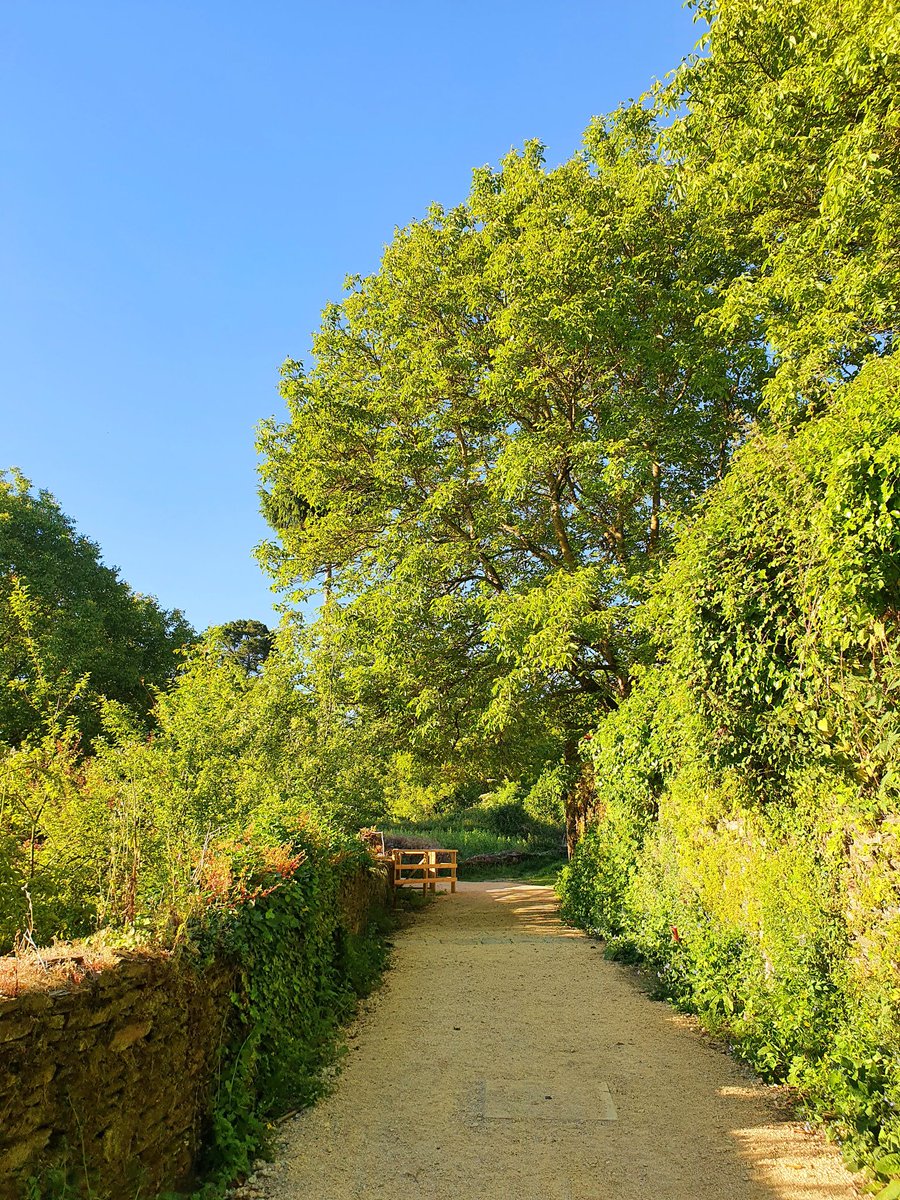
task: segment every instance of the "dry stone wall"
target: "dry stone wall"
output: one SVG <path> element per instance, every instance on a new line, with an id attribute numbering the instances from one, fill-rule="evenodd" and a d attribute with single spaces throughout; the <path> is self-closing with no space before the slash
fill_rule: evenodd
<path id="1" fill-rule="evenodd" d="M 86 985 L 59 994 L 36 992 L 0 1001 L 0 1198 L 18 1200 L 28 1176 L 46 1162 L 73 1160 L 88 1165 L 92 1187 L 102 1194 L 152 1195 L 161 1188 L 184 1186 L 189 1180 L 209 1103 L 218 1051 L 230 1010 L 231 974 L 217 965 L 200 972 L 186 957 L 162 954 L 125 957 Z"/>
<path id="2" fill-rule="evenodd" d="M 77 986 L 47 990 L 33 989 L 14 997 L 0 997 L 0 1200 L 22 1200 L 30 1179 L 65 1164 L 86 1196 L 151 1197 L 164 1190 L 188 1191 L 215 1095 L 219 1062 L 234 1013 L 231 995 L 237 985 L 235 968 L 219 961 L 201 968 L 189 951 L 131 953 Z M 369 870 L 345 882 L 338 904 L 342 927 L 351 933 L 362 932 L 376 909 L 383 909 L 390 895 L 386 877 Z"/>

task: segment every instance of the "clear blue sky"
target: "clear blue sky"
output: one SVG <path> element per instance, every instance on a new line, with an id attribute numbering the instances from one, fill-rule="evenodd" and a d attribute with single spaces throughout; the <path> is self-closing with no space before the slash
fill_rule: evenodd
<path id="1" fill-rule="evenodd" d="M 482 0 L 474 4 L 395 3 L 202 0 L 6 0 L 0 7 L 0 359 L 1 468 L 14 465 L 51 492 L 135 588 L 183 609 L 198 627 L 240 617 L 270 618 L 271 593 L 250 552 L 265 533 L 256 498 L 254 424 L 280 411 L 277 367 L 288 355 L 305 359 L 324 302 L 339 298 L 346 274 L 373 270 L 395 227 L 421 215 L 430 201 L 453 204 L 466 195 L 471 171 L 534 136 L 546 142 L 551 163 L 570 155 L 590 117 L 638 94 L 690 52 L 698 32 L 678 0 L 596 0 L 592 3 Z"/>

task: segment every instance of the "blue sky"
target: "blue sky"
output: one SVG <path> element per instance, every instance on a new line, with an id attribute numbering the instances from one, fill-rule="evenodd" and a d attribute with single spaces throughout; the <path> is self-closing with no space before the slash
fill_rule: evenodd
<path id="1" fill-rule="evenodd" d="M 0 7 L 0 426 L 0 467 L 18 466 L 39 486 L 48 488 L 135 589 L 156 595 L 166 607 L 181 607 L 198 627 L 244 616 L 271 619 L 272 594 L 251 553 L 267 530 L 258 514 L 253 441 L 257 420 L 283 410 L 277 392 L 278 366 L 288 355 L 304 359 L 323 304 L 339 297 L 346 274 L 373 270 L 395 227 L 422 215 L 430 201 L 452 204 L 466 196 L 471 170 L 536 136 L 546 143 L 551 163 L 569 157 L 590 117 L 640 93 L 690 52 L 698 31 L 677 0 L 597 0 L 587 3 L 482 0 L 481 4 L 234 2 L 230 0 L 6 0 Z"/>

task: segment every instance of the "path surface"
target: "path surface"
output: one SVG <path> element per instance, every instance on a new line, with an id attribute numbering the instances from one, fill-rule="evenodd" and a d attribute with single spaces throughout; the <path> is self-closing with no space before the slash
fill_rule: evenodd
<path id="1" fill-rule="evenodd" d="M 760 1085 L 667 1006 L 647 999 L 631 970 L 606 961 L 591 940 L 559 925 L 551 888 L 491 883 L 462 885 L 455 896 L 444 896 L 398 936 L 393 968 L 354 1031 L 344 1070 L 331 1097 L 283 1125 L 279 1157 L 258 1182 L 264 1196 L 280 1200 L 703 1200 L 848 1200 L 858 1195 L 835 1150 L 785 1115 L 776 1091 Z"/>

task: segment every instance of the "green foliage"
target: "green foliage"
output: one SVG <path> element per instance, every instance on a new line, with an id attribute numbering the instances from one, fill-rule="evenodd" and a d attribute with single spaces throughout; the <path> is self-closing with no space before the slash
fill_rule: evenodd
<path id="1" fill-rule="evenodd" d="M 317 705 L 304 688 L 301 649 L 288 627 L 257 677 L 231 655 L 223 655 L 215 630 L 191 652 L 175 685 L 158 698 L 152 735 L 124 707 L 107 703 L 103 710 L 103 734 L 89 759 L 81 755 L 74 725 L 59 704 L 56 686 L 40 691 L 41 663 L 36 663 L 30 701 L 43 709 L 41 736 L 0 758 L 0 832 L 6 852 L 0 866 L 0 937 L 8 948 L 27 925 L 38 942 L 47 943 L 55 936 L 84 936 L 99 928 L 128 931 L 131 936 L 172 938 L 202 900 L 203 867 L 215 849 L 248 832 L 277 846 L 279 822 L 305 814 L 313 821 L 355 830 L 367 815 L 364 802 L 348 786 L 350 775 L 320 741 Z"/>
<path id="2" fill-rule="evenodd" d="M 326 1068 L 336 1065 L 341 1053 L 340 1028 L 378 979 L 385 962 L 385 935 L 391 925 L 386 882 L 358 839 L 307 821 L 293 821 L 216 847 L 205 860 L 201 884 L 204 904 L 196 907 L 177 950 L 188 970 L 196 970 L 198 982 L 207 968 L 232 974 L 231 1013 L 222 1031 L 197 1172 L 205 1181 L 194 1197 L 219 1200 L 225 1186 L 248 1173 L 254 1160 L 267 1145 L 273 1116 L 312 1103 L 327 1085 Z M 24 1196 L 32 1200 L 56 1200 L 88 1194 L 104 1200 L 108 1193 L 91 1187 L 88 1177 L 89 1162 L 76 1145 L 26 1184 Z M 135 1197 L 145 1193 L 133 1185 Z"/>
<path id="3" fill-rule="evenodd" d="M 697 0 L 696 10 L 711 26 L 702 43 L 705 54 L 682 67 L 665 93 L 665 100 L 681 117 L 667 136 L 668 152 L 683 164 L 682 189 L 743 258 L 743 266 L 726 285 L 711 327 L 722 330 L 755 318 L 761 320 L 778 369 L 765 394 L 773 413 L 790 417 L 826 402 L 830 393 L 872 353 L 892 353 L 900 313 L 900 272 L 896 252 L 896 230 L 900 221 L 900 19 L 895 0 L 795 0 L 777 5 L 764 0 Z"/>
<path id="4" fill-rule="evenodd" d="M 897 792 L 893 750 L 899 735 L 896 710 L 898 671 L 895 621 L 900 599 L 900 418 L 897 363 L 873 362 L 838 395 L 829 415 L 807 426 L 797 438 L 775 433 L 758 436 L 740 455 L 740 471 L 725 481 L 701 522 L 693 529 L 648 614 L 671 642 L 670 661 L 698 695 L 704 720 L 713 728 L 718 762 L 741 767 L 751 787 L 770 787 L 797 765 L 812 762 L 850 767 L 874 805 Z"/>
<path id="5" fill-rule="evenodd" d="M 33 1176 L 26 1181 L 22 1200 L 80 1200 L 82 1190 L 70 1182 L 69 1173 L 65 1168 L 58 1167 L 41 1172 L 40 1176 Z"/>
<path id="6" fill-rule="evenodd" d="M 539 826 L 525 811 L 519 784 L 513 781 L 508 781 L 495 791 L 483 794 L 477 809 L 471 810 L 483 828 L 499 836 L 518 838 L 526 838 L 538 831 Z"/>
<path id="7" fill-rule="evenodd" d="M 582 154 L 549 171 L 535 142 L 475 176 L 468 201 L 399 230 L 374 276 L 350 279 L 344 301 L 326 309 L 309 371 L 293 360 L 285 364 L 283 391 L 290 418 L 261 427 L 265 512 L 278 537 L 260 553 L 280 584 L 303 596 L 321 585 L 328 595 L 317 638 L 330 693 L 345 722 L 376 727 L 390 746 L 414 757 L 425 777 L 441 772 L 461 787 L 504 779 L 534 779 L 626 691 L 636 644 L 629 614 L 668 545 L 677 519 L 724 468 L 756 402 L 754 385 L 766 370 L 752 324 L 718 335 L 699 328 L 698 319 L 716 304 L 717 280 L 738 267 L 688 206 L 674 203 L 674 170 L 656 154 L 653 120 L 637 107 L 591 127 Z"/>
<path id="8" fill-rule="evenodd" d="M 98 701 L 104 698 L 120 702 L 145 717 L 153 706 L 155 691 L 173 677 L 178 665 L 177 651 L 193 639 L 193 631 L 180 613 L 163 611 L 152 598 L 136 594 L 119 577 L 117 571 L 102 564 L 98 546 L 80 534 L 49 492 L 33 493 L 30 483 L 16 471 L 0 475 L 0 634 L 4 648 L 0 657 L 0 741 L 15 746 L 36 730 L 40 723 L 22 687 L 34 682 L 35 645 L 44 668 L 43 686 L 56 684 L 58 699 L 69 697 L 69 710 L 84 735 L 93 736 L 99 731 Z M 87 683 L 73 700 L 70 694 L 73 684 L 86 676 Z M 27 617 L 22 614 L 22 594 L 28 597 Z"/>
<path id="9" fill-rule="evenodd" d="M 88 685 L 88 677 L 55 679 L 49 676 L 40 643 L 34 635 L 34 606 L 23 584 L 15 579 L 10 589 L 8 603 L 20 636 L 21 667 L 18 677 L 9 683 L 28 708 L 32 730 L 17 747 L 0 747 L 0 947 L 11 947 L 20 937 L 33 944 L 40 931 L 50 929 L 58 936 L 76 936 L 93 915 L 92 896 L 96 889 L 97 861 L 102 852 L 94 837 L 94 822 L 104 818 L 86 792 L 76 713 Z M 51 854 L 44 852 L 49 839 L 53 847 Z M 69 836 L 77 828 L 81 836 L 74 840 Z"/>
<path id="10" fill-rule="evenodd" d="M 552 888 L 557 882 L 566 861 L 560 856 L 547 855 L 528 859 L 519 864 L 513 864 L 493 869 L 483 869 L 478 878 L 485 880 L 493 879 L 514 881 Z"/>
<path id="11" fill-rule="evenodd" d="M 640 957 L 654 967 L 662 994 L 699 1013 L 767 1077 L 798 1085 L 813 1112 L 829 1116 L 857 1162 L 900 1151 L 898 1038 L 900 899 L 893 856 L 900 850 L 897 777 L 900 574 L 900 363 L 874 360 L 834 397 L 829 413 L 794 432 L 762 432 L 740 451 L 727 478 L 711 494 L 702 514 L 687 532 L 644 617 L 661 639 L 661 662 L 642 673 L 629 699 L 602 724 L 588 745 L 598 784 L 598 817 L 560 881 L 567 918 L 608 938 L 611 952 Z"/>
<path id="12" fill-rule="evenodd" d="M 522 801 L 522 805 L 526 814 L 534 820 L 544 824 L 561 826 L 565 819 L 565 793 L 570 783 L 569 774 L 562 763 L 548 765 L 528 789 Z"/>
<path id="13" fill-rule="evenodd" d="M 386 836 L 417 839 L 447 849 L 456 849 L 461 859 L 476 856 L 545 849 L 545 841 L 532 842 L 521 836 L 498 833 L 484 823 L 480 815 L 463 813 L 450 815 L 441 820 L 391 826 L 384 830 Z"/>
<path id="14" fill-rule="evenodd" d="M 562 841 L 562 821 L 552 822 L 533 817 L 522 802 L 522 786 L 509 782 L 495 792 L 487 792 L 477 803 L 449 809 L 416 822 L 392 824 L 384 829 L 385 834 L 411 836 L 460 853 L 460 858 L 469 858 L 477 854 L 501 854 L 509 851 L 538 852 L 558 849 Z"/>
<path id="15" fill-rule="evenodd" d="M 358 838 L 340 824 L 342 809 L 310 791 L 314 774 L 313 703 L 304 691 L 296 641 L 287 628 L 258 675 L 232 655 L 223 655 L 216 630 L 192 652 L 174 688 L 158 698 L 153 735 L 125 707 L 107 703 L 93 757 L 83 757 L 71 709 L 81 683 L 66 698 L 47 680 L 36 641 L 25 643 L 35 657 L 26 696 L 40 720 L 39 730 L 0 760 L 0 934 L 7 946 L 24 937 L 33 945 L 101 930 L 108 941 L 164 941 L 202 966 L 213 959 L 235 970 L 234 1012 L 223 1042 L 215 1098 L 204 1140 L 209 1194 L 247 1168 L 264 1142 L 271 1115 L 312 1101 L 323 1085 L 322 1068 L 336 1060 L 338 1029 L 383 966 L 383 924 L 372 920 L 384 898 L 376 881 L 364 886 L 373 863 Z M 34 1183 L 38 1195 L 64 1195 L 68 1177 L 81 1177 L 76 1155 L 70 1170 Z M 12 594 L 27 622 L 30 607 L 24 592 Z"/>
<path id="16" fill-rule="evenodd" d="M 221 645 L 223 652 L 236 660 L 248 675 L 257 675 L 274 647 L 275 636 L 272 630 L 262 622 L 254 619 L 244 619 L 227 623 L 215 628 L 214 635 Z"/>
<path id="17" fill-rule="evenodd" d="M 337 1060 L 339 1027 L 354 1011 L 358 997 L 368 992 L 383 967 L 387 908 L 371 908 L 372 894 L 363 891 L 359 911 L 353 911 L 353 886 L 372 864 L 361 842 L 305 824 L 282 830 L 284 856 L 274 856 L 270 848 L 244 843 L 245 862 L 239 875 L 234 871 L 239 856 L 229 855 L 229 878 L 225 886 L 213 870 L 217 886 L 213 904 L 205 908 L 191 931 L 191 944 L 234 964 L 239 979 L 232 997 L 235 1010 L 219 1063 L 218 1083 L 207 1136 L 204 1170 L 210 1179 L 209 1191 L 247 1171 L 266 1140 L 269 1120 L 274 1114 L 313 1103 L 325 1085 L 324 1068 Z"/>
<path id="18" fill-rule="evenodd" d="M 212 1139 L 223 1176 L 245 1164 L 275 1106 L 310 1100 L 334 1025 L 369 972 L 369 949 L 334 916 L 348 830 L 382 817 L 421 839 L 471 854 L 558 849 L 562 819 L 571 843 L 587 810 L 593 819 L 559 882 L 565 915 L 655 971 L 660 994 L 699 1013 L 767 1077 L 794 1083 L 893 1195 L 900 1191 L 900 884 L 900 775 L 900 369 L 895 358 L 900 271 L 900 20 L 894 0 L 698 0 L 708 28 L 701 50 L 648 100 L 591 124 L 581 154 L 548 171 L 537 142 L 476 173 L 468 200 L 398 231 L 375 275 L 350 278 L 343 301 L 326 309 L 309 368 L 288 360 L 282 373 L 288 420 L 262 425 L 263 508 L 275 534 L 259 556 L 291 597 L 324 593 L 316 621 L 271 632 L 246 621 L 212 630 L 156 704 L 152 737 L 143 719 L 186 631 L 178 618 L 131 594 L 49 497 L 15 476 L 0 489 L 0 715 L 9 745 L 0 762 L 0 939 L 104 928 L 230 948 L 242 974 Z M 79 729 L 97 752 L 83 761 Z"/>
<path id="19" fill-rule="evenodd" d="M 796 1 L 779 7 L 756 0 L 718 0 L 696 6 L 710 25 L 701 56 L 686 64 L 656 96 L 674 120 L 662 138 L 684 198 L 743 262 L 699 323 L 718 335 L 753 321 L 763 330 L 774 371 L 763 389 L 765 411 L 783 427 L 760 426 L 679 540 L 676 556 L 639 621 L 658 645 L 657 663 L 641 673 L 622 708 L 602 722 L 588 749 L 598 783 L 595 822 L 559 883 L 568 918 L 609 938 L 610 953 L 641 957 L 655 969 L 661 993 L 698 1012 L 765 1075 L 800 1086 L 812 1111 L 831 1119 L 855 1163 L 866 1162 L 882 1184 L 900 1174 L 897 960 L 900 950 L 896 872 L 900 578 L 900 374 L 894 357 L 900 287 L 895 249 L 900 176 L 898 151 L 900 28 L 895 4 Z"/>
<path id="20" fill-rule="evenodd" d="M 408 840 L 410 845 L 420 844 L 459 851 L 460 879 L 470 880 L 523 878 L 553 882 L 560 865 L 563 843 L 562 814 L 555 821 L 528 811 L 528 789 L 509 781 L 493 792 L 483 795 L 477 803 L 462 807 L 449 807 L 439 814 L 416 821 L 390 825 L 384 831 L 387 838 L 396 837 Z M 521 861 L 492 864 L 468 864 L 466 860 L 476 857 L 510 854 L 522 855 Z"/>

